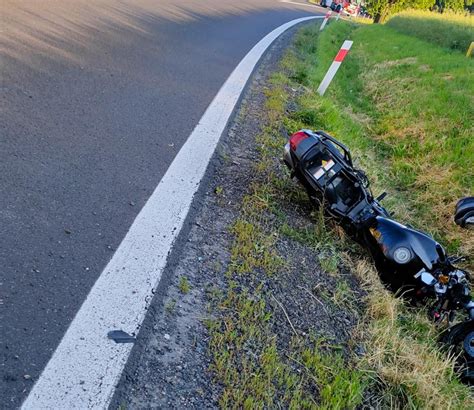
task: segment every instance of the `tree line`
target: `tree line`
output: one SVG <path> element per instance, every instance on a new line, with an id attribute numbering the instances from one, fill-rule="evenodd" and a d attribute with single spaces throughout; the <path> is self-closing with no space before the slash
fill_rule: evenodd
<path id="1" fill-rule="evenodd" d="M 383 23 L 390 15 L 406 9 L 411 9 L 432 10 L 442 12 L 446 10 L 461 12 L 465 10 L 473 11 L 473 4 L 474 0 L 366 0 L 364 5 L 367 10 L 373 17 L 375 23 Z"/>

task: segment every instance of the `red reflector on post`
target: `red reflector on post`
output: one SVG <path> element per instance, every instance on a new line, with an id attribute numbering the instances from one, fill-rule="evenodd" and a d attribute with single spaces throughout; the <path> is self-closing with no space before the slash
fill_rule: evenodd
<path id="1" fill-rule="evenodd" d="M 290 143 L 290 147 L 292 151 L 296 151 L 297 147 L 301 142 L 302 141 L 308 138 L 308 136 L 305 132 L 301 131 L 298 131 L 291 136 L 289 141 Z"/>
<path id="2" fill-rule="evenodd" d="M 342 62 L 347 54 L 349 50 L 345 49 L 340 49 L 334 60 L 336 62 Z"/>

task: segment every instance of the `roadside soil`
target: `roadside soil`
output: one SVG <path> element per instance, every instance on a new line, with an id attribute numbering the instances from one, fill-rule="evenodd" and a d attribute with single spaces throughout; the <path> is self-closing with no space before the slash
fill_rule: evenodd
<path id="1" fill-rule="evenodd" d="M 263 114 L 270 76 L 277 70 L 284 52 L 291 42 L 294 31 L 289 31 L 277 40 L 263 59 L 244 95 L 238 111 L 222 139 L 208 171 L 208 175 L 194 206 L 194 212 L 189 221 L 189 229 L 180 240 L 181 244 L 171 255 L 172 262 L 165 279 L 165 284 L 156 296 L 118 387 L 110 408 L 218 408 L 225 387 L 212 370 L 213 357 L 209 347 L 211 336 L 207 321 L 219 319 L 221 312 L 216 308 L 215 294 L 227 290 L 229 283 L 229 267 L 234 236 L 232 227 L 241 215 L 243 198 L 258 177 L 254 171 L 260 155 L 256 148 L 256 137 L 267 124 L 268 118 Z M 358 310 L 363 293 L 354 278 L 340 267 L 337 275 L 327 273 L 322 269 L 319 252 L 314 247 L 284 235 L 277 235 L 279 220 L 268 218 L 267 235 L 274 235 L 274 250 L 285 263 L 271 276 L 257 270 L 251 275 L 242 275 L 231 278 L 239 287 L 267 294 L 267 307 L 272 313 L 271 332 L 277 336 L 278 352 L 288 352 L 295 333 L 304 338 L 310 334 L 342 347 L 343 356 L 359 319 Z M 314 229 L 314 217 L 309 216 L 314 211 L 307 200 L 294 204 L 285 192 L 281 192 L 278 208 L 295 229 Z M 341 276 L 355 300 L 350 310 L 345 303 L 334 303 Z M 278 157 L 273 164 L 283 178 L 288 178 Z"/>

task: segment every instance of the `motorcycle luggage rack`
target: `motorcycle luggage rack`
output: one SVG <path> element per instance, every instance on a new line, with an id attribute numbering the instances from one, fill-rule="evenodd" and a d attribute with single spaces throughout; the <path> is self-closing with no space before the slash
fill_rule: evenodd
<path id="1" fill-rule="evenodd" d="M 322 143 L 328 148 L 332 151 L 332 147 L 324 141 L 327 140 L 338 147 L 343 151 L 344 155 L 344 159 L 349 165 L 352 169 L 353 165 L 352 158 L 349 149 L 343 144 L 342 143 L 323 131 L 319 130 L 314 133 L 319 136 Z"/>
<path id="2" fill-rule="evenodd" d="M 350 194 L 346 199 L 342 198 L 341 192 L 334 193 L 336 199 L 332 203 L 330 210 L 338 217 L 355 219 L 365 209 L 370 206 L 371 198 L 363 187 L 364 185 L 356 171 L 353 169 L 352 160 L 349 150 L 341 143 L 332 137 L 321 131 L 314 133 L 318 143 L 312 148 L 308 150 L 303 161 L 307 164 L 304 167 L 310 178 L 320 191 L 327 193 L 327 189 L 331 186 L 338 177 L 340 180 L 332 189 L 336 191 L 340 184 L 347 180 L 350 185 L 341 191 L 346 194 L 352 186 L 358 192 L 353 192 L 354 198 L 350 198 Z M 313 167 L 311 162 L 317 158 L 317 165 Z"/>

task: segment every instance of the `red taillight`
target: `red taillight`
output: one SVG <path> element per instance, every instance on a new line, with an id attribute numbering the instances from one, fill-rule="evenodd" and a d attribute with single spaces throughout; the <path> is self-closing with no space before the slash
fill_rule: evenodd
<path id="1" fill-rule="evenodd" d="M 289 140 L 290 144 L 290 147 L 292 151 L 296 151 L 298 145 L 304 140 L 308 138 L 308 136 L 305 132 L 301 131 L 298 131 L 291 136 Z"/>

